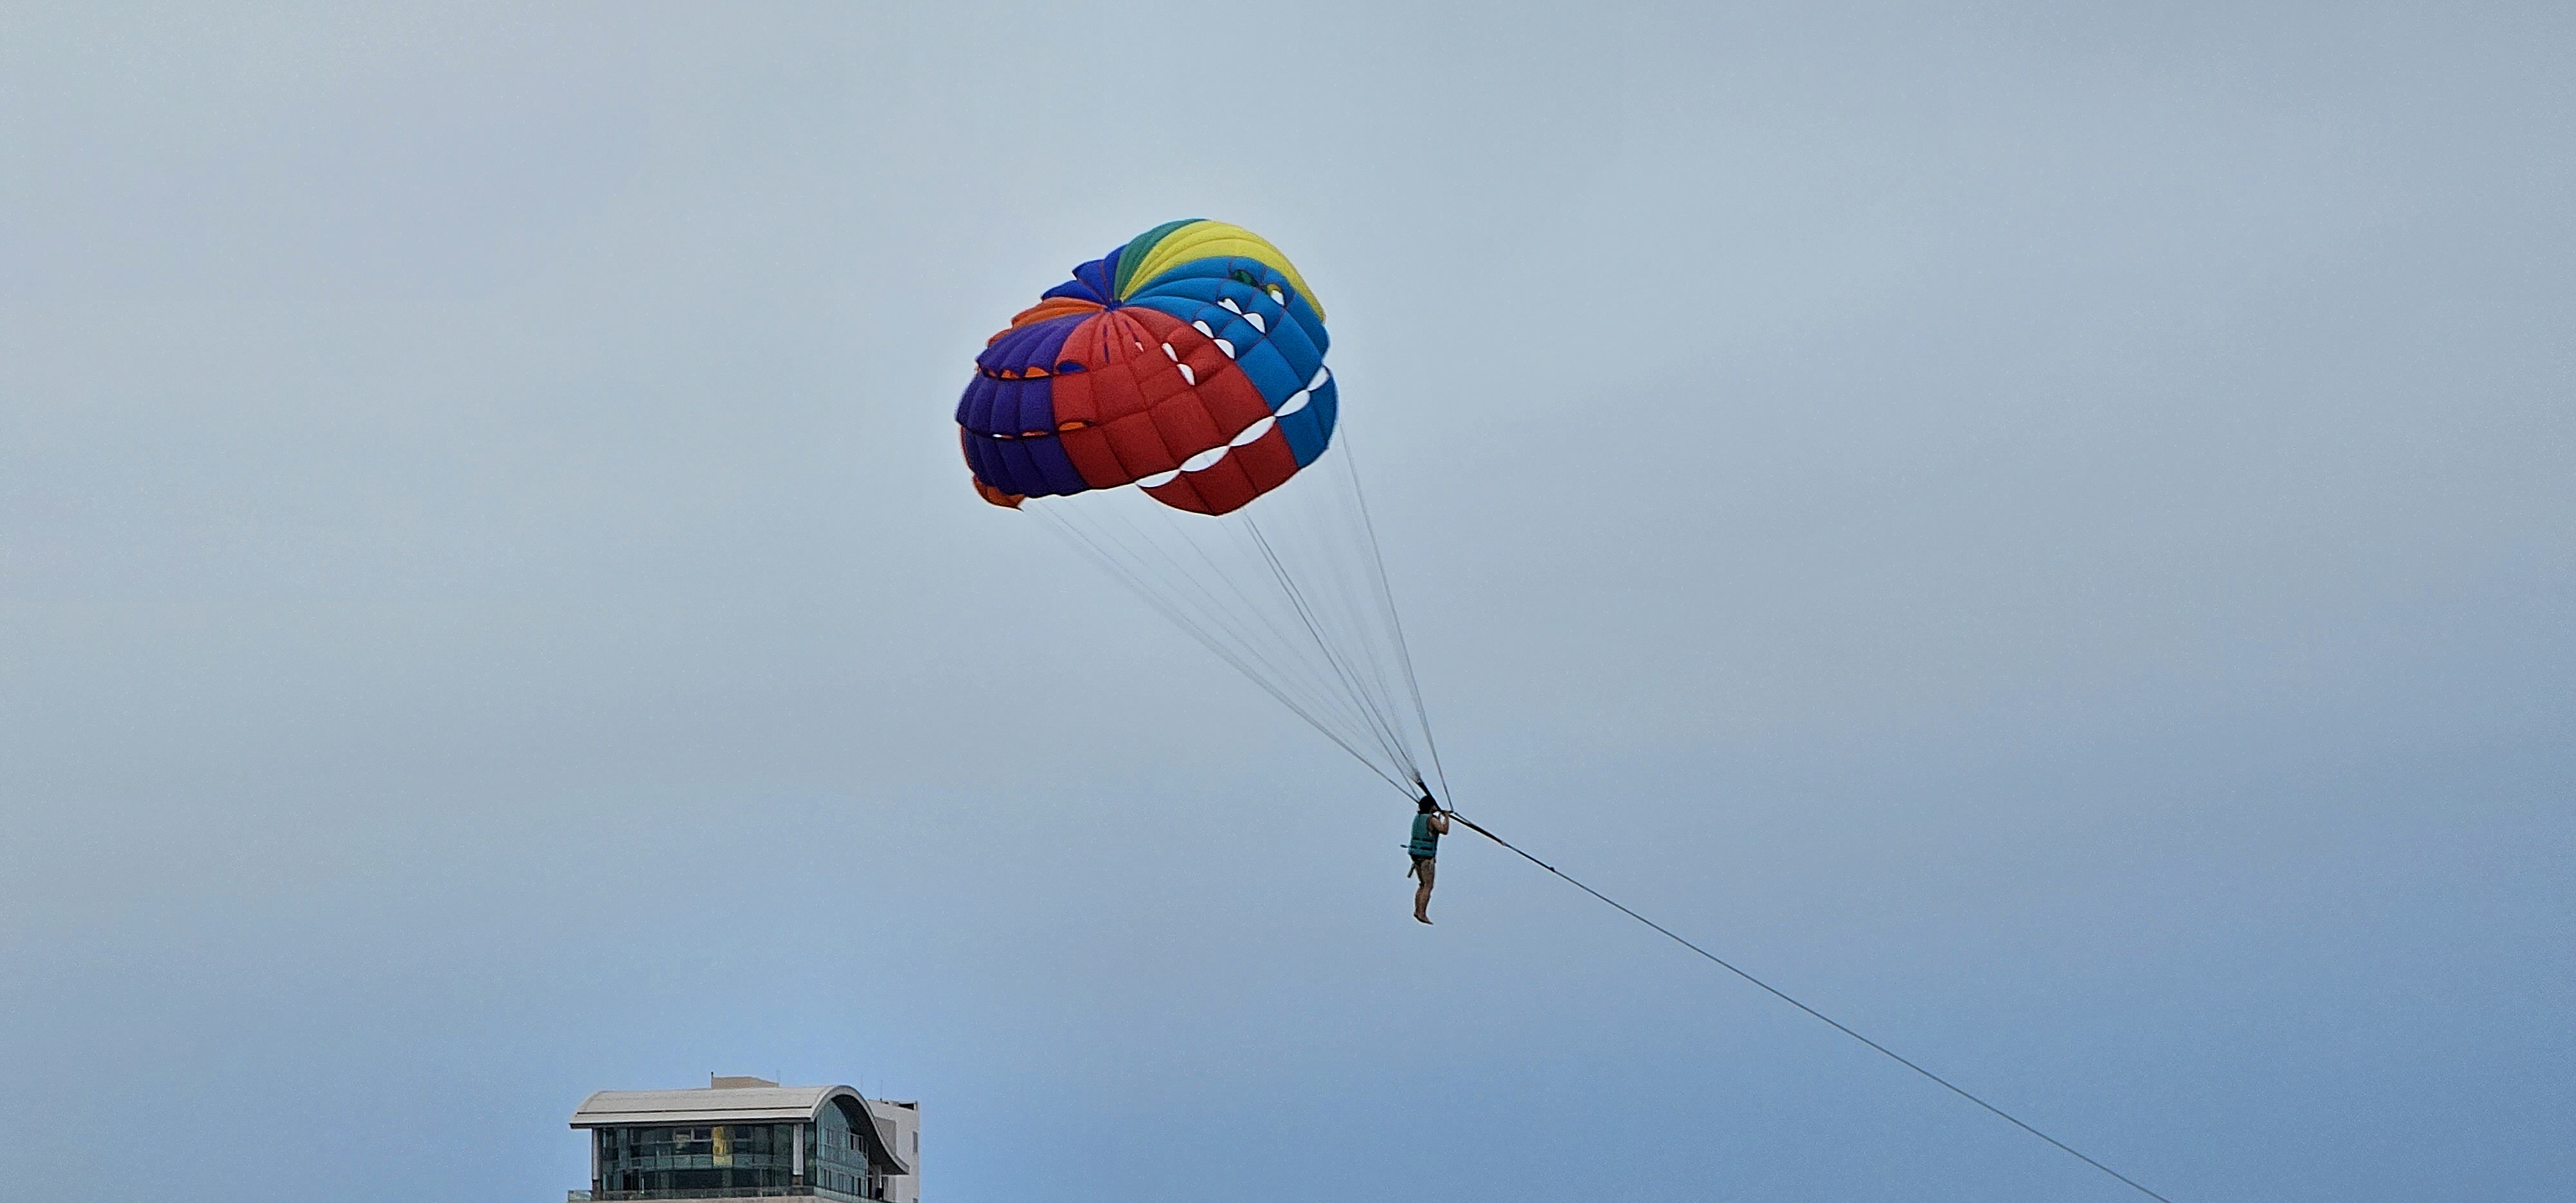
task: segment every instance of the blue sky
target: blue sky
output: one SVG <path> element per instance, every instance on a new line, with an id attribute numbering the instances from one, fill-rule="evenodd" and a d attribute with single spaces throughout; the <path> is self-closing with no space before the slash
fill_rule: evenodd
<path id="1" fill-rule="evenodd" d="M 751 1073 L 922 1099 L 933 1200 L 1465 1199 L 1561 1192 L 1640 1200 L 2121 1199 L 2126 1191 L 1490 848 L 1452 841 L 1432 930 L 1409 921 L 1398 802 L 1316 735 L 1024 520 L 974 499 L 949 415 L 982 338 L 1072 265 L 1175 215 L 1242 221 L 1285 247 L 1330 305 L 1343 395 L 1459 804 L 1560 865 L 2177 1200 L 2563 1199 L 2574 1189 L 2576 735 L 2576 423 L 2571 423 L 2570 15 L 2556 6 L 1771 6 L 515 6 L 12 6 L 0 21 L 0 1040 L 0 1121 L 55 1148 L 155 1149 L 144 1176 L 212 1200 L 553 1198 L 585 1172 L 564 1118 L 585 1093 Z M 50 1196 L 85 1203 L 145 1189 L 107 1154 L 66 1161 Z"/>

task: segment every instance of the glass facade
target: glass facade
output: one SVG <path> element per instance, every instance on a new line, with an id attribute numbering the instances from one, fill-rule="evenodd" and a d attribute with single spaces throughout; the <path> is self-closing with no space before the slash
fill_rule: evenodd
<path id="1" fill-rule="evenodd" d="M 607 1200 L 718 1198 L 730 1196 L 810 1195 L 851 1200 L 883 1200 L 891 1167 L 866 1118 L 851 1116 L 845 1102 L 825 1107 L 820 1122 L 600 1128 L 593 1133 L 598 1155 L 597 1198 Z M 802 1127 L 805 1165 L 796 1165 L 797 1129 Z"/>
<path id="2" fill-rule="evenodd" d="M 619 1196 L 710 1197 L 764 1190 L 783 1191 L 794 1184 L 792 1124 L 737 1124 L 725 1125 L 604 1128 L 597 1131 L 601 1189 Z"/>
<path id="3" fill-rule="evenodd" d="M 838 1105 L 826 1108 L 819 1126 L 820 1146 L 813 1151 L 812 1182 L 821 1190 L 858 1199 L 882 1199 L 884 1183 L 869 1146 L 874 1143 L 869 1124 L 862 1118 L 854 1124 L 844 1108 Z"/>

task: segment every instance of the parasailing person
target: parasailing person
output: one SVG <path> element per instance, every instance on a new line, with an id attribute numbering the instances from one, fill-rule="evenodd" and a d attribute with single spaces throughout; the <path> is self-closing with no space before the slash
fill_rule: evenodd
<path id="1" fill-rule="evenodd" d="M 1434 887 L 1438 841 L 1449 830 L 1450 820 L 1427 788 L 1417 802 L 1418 812 L 1413 819 L 1408 850 L 1412 861 L 1407 876 L 1417 880 L 1414 899 L 1414 918 L 1427 925 L 1433 922 L 1427 915 L 1427 907 Z"/>

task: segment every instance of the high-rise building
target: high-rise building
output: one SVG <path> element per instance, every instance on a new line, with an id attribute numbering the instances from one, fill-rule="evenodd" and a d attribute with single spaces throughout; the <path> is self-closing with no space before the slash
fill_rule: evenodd
<path id="1" fill-rule="evenodd" d="M 747 1200 L 793 1196 L 868 1203 L 918 1203 L 919 1103 L 866 1099 L 849 1086 L 785 1087 L 761 1078 L 711 1076 L 709 1087 L 658 1091 L 605 1091 L 593 1094 L 574 1112 L 569 1123 L 590 1141 L 591 1189 L 569 1192 L 570 1200 Z"/>

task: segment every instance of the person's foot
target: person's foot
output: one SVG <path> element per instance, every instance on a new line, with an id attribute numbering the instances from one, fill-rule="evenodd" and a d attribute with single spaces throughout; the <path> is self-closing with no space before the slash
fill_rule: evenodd
<path id="1" fill-rule="evenodd" d="M 1418 913 L 1415 917 L 1418 922 L 1428 925 L 1433 923 L 1425 914 Z"/>

